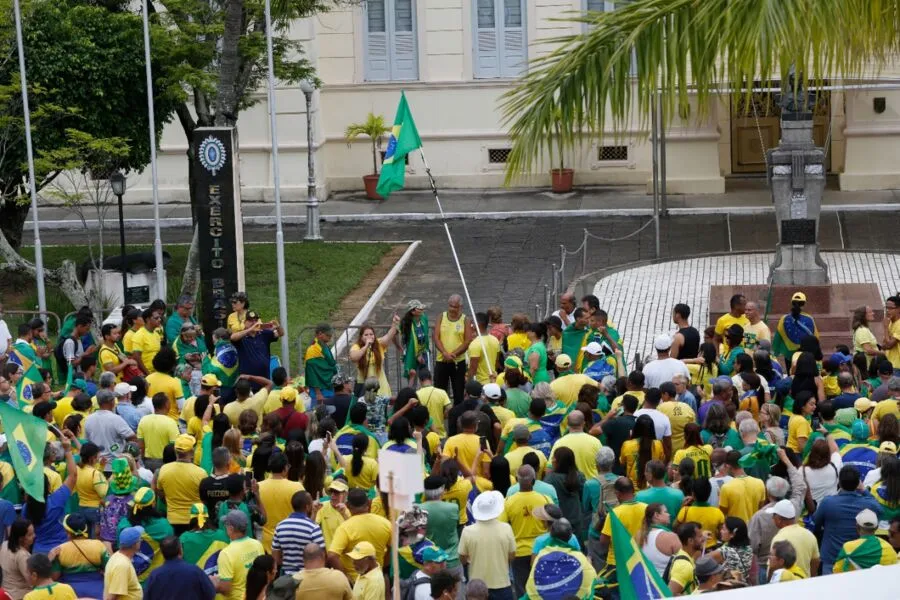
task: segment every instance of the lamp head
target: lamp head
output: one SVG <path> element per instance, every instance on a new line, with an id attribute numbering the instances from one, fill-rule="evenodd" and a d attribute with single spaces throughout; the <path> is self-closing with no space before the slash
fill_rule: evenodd
<path id="1" fill-rule="evenodd" d="M 126 185 L 126 177 L 119 170 L 109 176 L 109 183 L 115 196 L 124 196 Z"/>
<path id="2" fill-rule="evenodd" d="M 299 86 L 302 92 L 306 95 L 310 95 L 315 91 L 315 87 L 312 81 L 304 79 L 299 82 Z"/>

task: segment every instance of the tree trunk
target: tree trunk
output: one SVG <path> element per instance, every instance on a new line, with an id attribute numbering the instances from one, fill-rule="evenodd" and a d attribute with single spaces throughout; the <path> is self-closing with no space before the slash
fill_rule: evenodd
<path id="1" fill-rule="evenodd" d="M 181 289 L 181 295 L 188 295 L 196 299 L 199 290 L 200 280 L 199 257 L 199 238 L 198 229 L 195 225 L 191 244 L 184 271 Z"/>
<path id="2" fill-rule="evenodd" d="M 8 243 L 14 250 L 18 250 L 22 246 L 23 230 L 30 207 L 30 203 L 19 204 L 13 198 L 7 198 L 0 206 L 0 230 Z"/>
<path id="3" fill-rule="evenodd" d="M 242 60 L 239 48 L 244 28 L 244 0 L 227 0 L 225 8 L 224 23 L 218 82 L 216 93 L 215 123 L 218 127 L 236 124 L 240 96 L 237 87 Z"/>

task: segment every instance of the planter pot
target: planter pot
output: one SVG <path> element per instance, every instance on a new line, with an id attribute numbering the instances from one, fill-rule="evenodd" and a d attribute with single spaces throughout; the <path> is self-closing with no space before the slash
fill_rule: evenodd
<path id="1" fill-rule="evenodd" d="M 554 193 L 566 193 L 572 191 L 574 178 L 574 169 L 551 169 L 551 188 Z"/>
<path id="2" fill-rule="evenodd" d="M 370 174 L 363 176 L 363 180 L 367 198 L 373 200 L 381 200 L 383 199 L 376 191 L 377 184 L 379 180 L 379 175 Z"/>

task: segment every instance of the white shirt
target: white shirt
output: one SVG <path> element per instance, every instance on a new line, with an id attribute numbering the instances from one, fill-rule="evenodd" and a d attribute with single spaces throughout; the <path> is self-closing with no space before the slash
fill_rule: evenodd
<path id="1" fill-rule="evenodd" d="M 432 600 L 431 591 L 431 586 L 430 582 L 420 584 L 415 587 L 415 591 L 414 600 Z M 411 578 L 411 584 L 420 579 L 429 577 L 420 570 L 414 572 Z"/>
<path id="2" fill-rule="evenodd" d="M 731 476 L 728 475 L 720 477 L 711 477 L 709 480 L 711 484 L 711 493 L 708 501 L 710 506 L 718 507 L 719 501 L 719 492 L 724 485 L 725 484 L 734 478 Z"/>
<path id="3" fill-rule="evenodd" d="M 3 319 L 0 319 L 0 354 L 6 353 L 11 339 L 11 334 L 9 329 L 6 323 Z"/>
<path id="4" fill-rule="evenodd" d="M 641 408 L 633 414 L 637 418 L 643 415 L 648 415 L 653 419 L 656 435 L 656 439 L 662 441 L 664 437 L 671 436 L 672 432 L 670 418 L 656 409 Z"/>
<path id="5" fill-rule="evenodd" d="M 642 371 L 645 376 L 645 388 L 659 388 L 662 383 L 671 382 L 673 378 L 676 374 L 681 374 L 690 382 L 690 373 L 685 363 L 679 360 L 671 358 L 659 359 L 650 362 L 644 366 Z"/>
<path id="6" fill-rule="evenodd" d="M 867 474 L 864 480 L 863 486 L 867 489 L 871 488 L 874 484 L 879 482 L 881 479 L 881 467 L 877 467 L 877 468 L 870 470 Z"/>
<path id="7" fill-rule="evenodd" d="M 836 494 L 838 491 L 839 472 L 842 467 L 842 458 L 840 454 L 836 452 L 831 455 L 831 460 L 829 464 L 819 469 L 815 469 L 805 466 L 801 468 L 801 473 L 806 481 L 809 488 L 812 499 L 817 503 L 821 502 L 825 497 Z"/>
<path id="8" fill-rule="evenodd" d="M 561 310 L 557 310 L 551 314 L 557 317 L 561 320 L 564 327 L 575 321 L 570 314 L 565 317 L 562 316 Z"/>

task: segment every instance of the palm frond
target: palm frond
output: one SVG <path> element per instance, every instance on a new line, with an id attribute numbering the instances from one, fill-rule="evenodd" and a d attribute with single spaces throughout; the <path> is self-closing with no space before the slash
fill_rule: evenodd
<path id="1" fill-rule="evenodd" d="M 531 171 L 548 149 L 558 126 L 563 145 L 571 148 L 586 135 L 603 136 L 610 129 L 615 136 L 630 123 L 635 111 L 644 130 L 657 90 L 662 94 L 662 111 L 668 122 L 673 114 L 687 114 L 694 94 L 701 118 L 713 95 L 724 92 L 749 94 L 754 81 L 769 86 L 774 79 L 785 79 L 793 64 L 802 78 L 819 83 L 828 78 L 855 78 L 878 69 L 894 57 L 900 45 L 900 0 L 637 0 L 612 12 L 590 13 L 569 19 L 590 26 L 586 32 L 552 41 L 557 46 L 547 54 L 532 61 L 520 84 L 502 97 L 501 109 L 513 143 L 507 170 L 507 181 Z M 633 56 L 637 68 L 632 72 Z"/>

